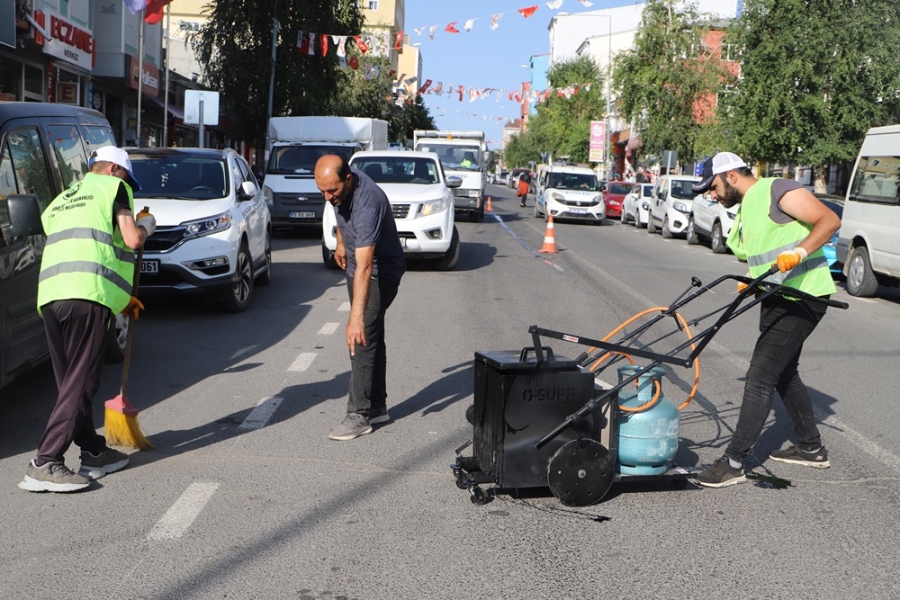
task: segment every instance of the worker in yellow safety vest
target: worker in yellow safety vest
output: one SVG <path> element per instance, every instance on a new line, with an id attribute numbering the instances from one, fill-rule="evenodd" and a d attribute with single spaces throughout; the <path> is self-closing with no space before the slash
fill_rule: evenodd
<path id="1" fill-rule="evenodd" d="M 741 203 L 726 243 L 739 259 L 747 260 L 750 277 L 757 278 L 777 264 L 779 271 L 766 280 L 797 289 L 817 297 L 828 297 L 836 291 L 829 268 L 821 248 L 840 227 L 840 218 L 798 182 L 780 178 L 755 178 L 741 157 L 729 152 L 721 152 L 704 162 L 702 180 L 692 187 L 697 194 L 710 191 L 713 198 L 728 209 Z M 697 475 L 697 483 L 710 487 L 724 487 L 745 481 L 744 462 L 761 434 L 777 390 L 794 425 L 797 443 L 786 449 L 772 451 L 769 455 L 773 460 L 816 468 L 827 468 L 831 465 L 816 424 L 810 395 L 798 372 L 798 364 L 803 345 L 825 313 L 825 304 L 773 295 L 761 301 L 760 331 L 746 376 L 742 402 L 737 424 L 724 455 Z"/>

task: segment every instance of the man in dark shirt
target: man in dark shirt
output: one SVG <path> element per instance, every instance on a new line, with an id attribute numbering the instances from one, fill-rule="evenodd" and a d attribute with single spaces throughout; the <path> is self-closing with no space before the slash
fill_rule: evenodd
<path id="1" fill-rule="evenodd" d="M 388 198 L 372 179 L 359 170 L 351 168 L 345 158 L 335 155 L 325 155 L 318 160 L 315 171 L 315 183 L 335 211 L 337 226 L 337 244 L 334 255 L 336 263 L 346 271 L 351 308 L 346 331 L 346 337 L 351 359 L 351 373 L 347 413 L 343 421 L 328 434 L 330 439 L 344 441 L 371 433 L 373 424 L 387 423 L 390 419 L 386 405 L 386 351 L 384 339 L 384 320 L 386 311 L 396 296 L 401 278 L 405 270 L 405 260 Z"/>

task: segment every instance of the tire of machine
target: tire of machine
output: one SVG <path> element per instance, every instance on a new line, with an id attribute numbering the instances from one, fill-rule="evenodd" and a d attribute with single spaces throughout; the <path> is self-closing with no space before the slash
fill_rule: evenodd
<path id="1" fill-rule="evenodd" d="M 473 404 L 466 409 L 465 413 L 465 417 L 468 423 L 474 425 L 475 423 L 475 405 Z"/>
<path id="2" fill-rule="evenodd" d="M 548 463 L 548 484 L 553 495 L 565 506 L 585 506 L 597 503 L 606 495 L 613 482 L 615 470 L 614 460 L 606 447 L 594 440 L 583 438 L 567 442 L 555 453 Z"/>

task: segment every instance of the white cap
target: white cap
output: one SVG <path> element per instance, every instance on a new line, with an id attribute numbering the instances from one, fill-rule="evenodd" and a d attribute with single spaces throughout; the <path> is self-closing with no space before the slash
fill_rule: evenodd
<path id="1" fill-rule="evenodd" d="M 125 169 L 128 173 L 130 181 L 127 181 L 134 191 L 141 190 L 141 186 L 134 176 L 132 163 L 128 154 L 125 150 L 112 146 L 104 146 L 92 152 L 89 161 L 89 166 L 98 161 L 104 161 L 113 163 Z"/>
<path id="2" fill-rule="evenodd" d="M 709 189 L 715 176 L 725 172 L 743 167 L 747 167 L 746 163 L 736 154 L 729 152 L 721 152 L 704 162 L 701 177 L 701 181 L 692 186 L 692 190 L 697 193 L 703 193 Z"/>

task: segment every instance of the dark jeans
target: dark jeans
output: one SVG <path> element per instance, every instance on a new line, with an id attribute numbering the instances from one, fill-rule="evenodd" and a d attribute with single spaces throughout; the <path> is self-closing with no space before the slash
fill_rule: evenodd
<path id="1" fill-rule="evenodd" d="M 383 278 L 371 279 L 368 300 L 364 313 L 364 319 L 366 346 L 356 346 L 355 355 L 351 356 L 351 373 L 349 387 L 348 411 L 368 416 L 371 409 L 386 409 L 386 354 L 384 321 L 386 312 L 396 296 L 399 288 L 399 281 Z M 354 278 L 347 277 L 351 306 L 354 301 L 353 296 Z"/>
<path id="2" fill-rule="evenodd" d="M 731 459 L 743 463 L 761 433 L 772 406 L 775 390 L 779 394 L 792 421 L 801 449 L 812 450 L 821 447 L 821 438 L 815 422 L 811 398 L 798 373 L 799 358 L 805 341 L 819 323 L 827 308 L 824 304 L 786 300 L 777 296 L 761 302 L 760 332 L 746 377 L 743 397 L 738 422 L 731 441 L 725 453 Z"/>
<path id="3" fill-rule="evenodd" d="M 93 421 L 92 401 L 99 388 L 104 356 L 106 331 L 110 320 L 110 309 L 95 303 L 78 300 L 52 302 L 43 308 L 43 316 L 52 364 L 58 391 L 58 399 L 39 443 L 36 463 L 39 467 L 47 462 L 63 462 L 64 454 L 73 441 L 80 449 L 96 453 L 106 448 L 104 437 L 97 434 Z"/>

